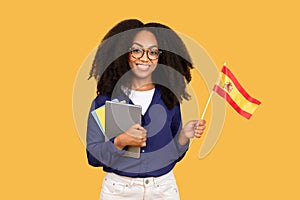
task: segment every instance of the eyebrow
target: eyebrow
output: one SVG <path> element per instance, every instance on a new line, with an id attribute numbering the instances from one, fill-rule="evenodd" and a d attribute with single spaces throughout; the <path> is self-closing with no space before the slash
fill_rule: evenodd
<path id="1" fill-rule="evenodd" d="M 136 44 L 137 45 L 143 48 L 144 46 L 136 42 L 132 42 L 134 43 L 132 45 Z M 156 45 L 151 45 L 153 46 L 149 46 L 148 48 L 159 47 Z"/>

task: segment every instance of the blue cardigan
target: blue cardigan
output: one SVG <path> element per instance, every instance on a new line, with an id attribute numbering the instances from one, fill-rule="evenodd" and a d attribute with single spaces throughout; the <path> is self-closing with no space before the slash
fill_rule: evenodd
<path id="1" fill-rule="evenodd" d="M 188 143 L 182 147 L 178 142 L 178 136 L 181 130 L 181 119 L 180 104 L 178 104 L 171 109 L 168 109 L 161 97 L 161 94 L 158 87 L 156 87 L 152 100 L 148 109 L 142 117 L 142 125 L 147 131 L 147 146 L 141 148 L 141 155 L 139 159 L 121 156 L 125 153 L 125 150 L 120 150 L 115 147 L 113 143 L 113 139 L 105 142 L 105 138 L 90 112 L 105 104 L 105 101 L 112 99 L 108 96 L 98 95 L 93 102 L 89 113 L 86 140 L 87 156 L 89 164 L 96 167 L 102 166 L 104 171 L 108 172 L 112 172 L 119 175 L 130 177 L 138 177 L 142 178 L 149 177 L 157 177 L 165 174 L 174 168 L 175 164 L 183 158 L 190 144 Z M 127 103 L 133 104 L 131 100 Z"/>

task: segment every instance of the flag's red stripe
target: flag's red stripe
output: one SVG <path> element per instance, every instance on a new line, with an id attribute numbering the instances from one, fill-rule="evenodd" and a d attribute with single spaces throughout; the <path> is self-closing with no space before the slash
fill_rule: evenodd
<path id="1" fill-rule="evenodd" d="M 250 96 L 241 85 L 230 70 L 225 66 L 224 65 L 221 71 L 226 75 L 232 80 L 236 87 L 243 96 L 249 101 L 255 104 L 260 105 L 261 103 L 260 101 Z"/>
<path id="2" fill-rule="evenodd" d="M 217 85 L 215 85 L 213 89 L 216 92 L 228 102 L 238 113 L 248 119 L 253 115 L 241 109 L 227 93 L 221 88 Z"/>

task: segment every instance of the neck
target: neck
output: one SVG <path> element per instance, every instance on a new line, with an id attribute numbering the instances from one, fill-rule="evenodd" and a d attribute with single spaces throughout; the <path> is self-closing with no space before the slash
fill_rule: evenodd
<path id="1" fill-rule="evenodd" d="M 153 89 L 155 86 L 155 84 L 151 81 L 153 80 L 145 81 L 141 81 L 133 80 L 132 83 L 131 89 L 138 91 L 145 91 Z"/>

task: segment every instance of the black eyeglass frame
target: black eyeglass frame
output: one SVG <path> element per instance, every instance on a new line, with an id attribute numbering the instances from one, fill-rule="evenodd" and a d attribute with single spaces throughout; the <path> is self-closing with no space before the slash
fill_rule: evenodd
<path id="1" fill-rule="evenodd" d="M 152 50 L 150 49 L 136 48 L 131 47 L 130 49 L 129 47 L 129 52 L 133 58 L 138 59 L 142 58 L 144 55 L 146 51 L 147 53 L 147 58 L 152 61 L 155 60 L 156 60 L 160 57 L 159 56 L 162 52 L 162 51 L 158 49 L 158 54 L 157 58 L 151 59 L 149 56 L 149 52 Z M 139 57 L 137 57 L 133 56 L 133 50 L 138 50 L 136 49 L 140 50 L 144 51 L 143 52 L 141 56 Z"/>

